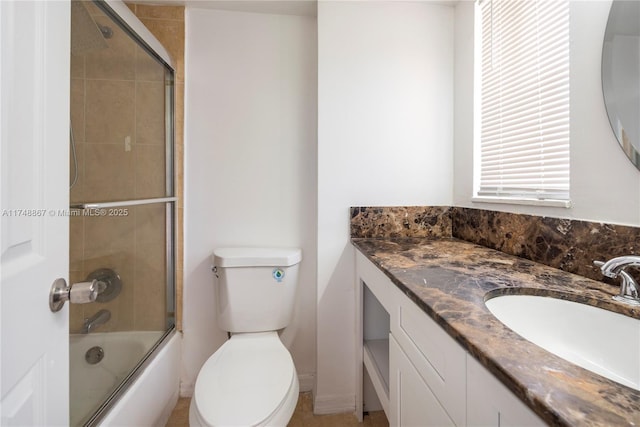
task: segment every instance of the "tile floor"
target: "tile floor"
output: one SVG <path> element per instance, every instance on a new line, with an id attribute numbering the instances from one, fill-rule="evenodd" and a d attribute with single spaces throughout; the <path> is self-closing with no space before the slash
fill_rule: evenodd
<path id="1" fill-rule="evenodd" d="M 372 412 L 365 416 L 362 424 L 359 424 L 356 418 L 352 413 L 348 413 L 331 415 L 313 415 L 311 393 L 301 393 L 294 413 L 288 427 L 348 427 L 353 426 L 376 427 L 388 427 L 389 424 L 383 411 Z M 190 400 L 189 398 L 180 398 L 165 427 L 188 427 L 188 415 Z"/>

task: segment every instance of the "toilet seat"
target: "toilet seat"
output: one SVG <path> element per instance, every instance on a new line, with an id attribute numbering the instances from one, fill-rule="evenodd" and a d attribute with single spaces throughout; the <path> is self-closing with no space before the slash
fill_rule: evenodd
<path id="1" fill-rule="evenodd" d="M 211 426 L 255 426 L 269 424 L 278 424 L 277 419 L 282 418 L 281 425 L 285 425 L 294 410 L 298 395 L 298 380 L 291 356 L 279 338 L 276 331 L 268 332 L 235 334 L 206 361 L 197 377 L 190 415 L 196 418 L 199 424 Z M 283 412 L 284 419 L 278 412 Z"/>

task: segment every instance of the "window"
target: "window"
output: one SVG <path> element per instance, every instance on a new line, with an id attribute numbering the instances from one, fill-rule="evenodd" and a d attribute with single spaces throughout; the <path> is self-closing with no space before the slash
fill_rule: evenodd
<path id="1" fill-rule="evenodd" d="M 481 0 L 477 6 L 480 13 L 479 44 L 477 52 L 480 92 L 479 125 L 476 137 L 479 141 L 480 170 L 476 172 L 476 196 L 473 200 L 542 204 L 569 206 L 569 0 Z"/>

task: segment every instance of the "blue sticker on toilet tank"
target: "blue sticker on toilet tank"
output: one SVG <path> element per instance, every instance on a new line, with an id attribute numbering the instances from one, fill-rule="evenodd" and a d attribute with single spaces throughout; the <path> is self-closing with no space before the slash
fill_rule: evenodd
<path id="1" fill-rule="evenodd" d="M 283 279 L 285 275 L 285 273 L 282 269 L 278 268 L 275 268 L 272 273 L 272 277 L 278 282 L 282 282 Z"/>

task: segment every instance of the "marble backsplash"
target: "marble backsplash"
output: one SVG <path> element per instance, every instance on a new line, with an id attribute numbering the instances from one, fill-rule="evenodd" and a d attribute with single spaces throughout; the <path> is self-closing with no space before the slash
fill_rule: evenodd
<path id="1" fill-rule="evenodd" d="M 454 237 L 596 280 L 603 280 L 598 268 L 592 265 L 593 260 L 607 260 L 617 256 L 633 254 L 640 255 L 640 228 L 586 221 L 546 217 L 458 207 L 437 206 L 433 207 L 351 207 L 351 238 L 380 238 L 424 237 L 431 238 Z"/>
<path id="2" fill-rule="evenodd" d="M 452 236 L 452 223 L 451 208 L 447 206 L 422 207 L 415 206 L 411 207 L 351 207 L 351 237 L 378 238 L 423 237 L 439 238 Z"/>

